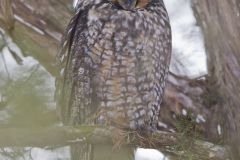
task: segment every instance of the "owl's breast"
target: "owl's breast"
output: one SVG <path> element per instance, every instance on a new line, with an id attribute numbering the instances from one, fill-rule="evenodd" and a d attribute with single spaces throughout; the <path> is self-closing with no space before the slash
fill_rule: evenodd
<path id="1" fill-rule="evenodd" d="M 114 9 L 108 3 L 100 6 L 94 6 L 88 10 L 86 26 L 83 33 L 87 40 L 80 46 L 85 48 L 84 51 L 96 65 L 92 73 L 94 75 L 92 79 L 95 92 L 97 93 L 97 97 L 99 104 L 98 108 L 100 108 L 101 112 L 99 119 L 105 121 L 107 119 L 116 123 L 120 123 L 125 125 L 125 119 L 128 126 L 130 121 L 139 126 L 150 120 L 154 112 L 158 113 L 161 100 L 161 96 L 163 91 L 165 77 L 167 70 L 167 65 L 169 61 L 169 57 L 165 55 L 170 53 L 170 49 L 168 45 L 170 42 L 168 30 L 165 21 L 161 19 L 161 16 L 144 10 L 137 10 L 133 12 L 129 11 Z"/>

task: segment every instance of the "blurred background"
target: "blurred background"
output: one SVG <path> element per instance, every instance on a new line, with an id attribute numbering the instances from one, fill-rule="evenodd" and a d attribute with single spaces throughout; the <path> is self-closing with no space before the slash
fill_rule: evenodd
<path id="1" fill-rule="evenodd" d="M 169 14 L 172 28 L 173 46 L 173 51 L 168 82 L 161 112 L 159 124 L 164 132 L 181 133 L 211 142 L 222 145 L 228 137 L 237 137 L 239 123 L 239 85 L 240 74 L 239 25 L 235 25 L 239 17 L 239 7 L 230 9 L 235 2 L 227 4 L 221 0 L 214 2 L 192 0 L 165 0 L 165 4 Z M 5 141 L 0 141 L 0 159 L 35 160 L 46 159 L 57 160 L 76 159 L 71 146 L 77 144 L 67 143 L 50 146 L 42 143 L 41 147 L 28 145 L 10 146 L 7 138 L 1 137 L 1 133 L 5 133 L 9 128 L 27 128 L 63 126 L 57 116 L 54 98 L 56 69 L 54 60 L 57 52 L 58 45 L 64 30 L 74 12 L 74 2 L 70 0 L 0 0 L 0 15 L 0 139 Z M 111 146 L 95 146 L 94 159 L 132 159 L 134 148 L 123 148 L 116 152 L 111 152 Z M 186 157 L 202 159 L 193 154 L 185 154 L 181 159 L 187 159 Z M 178 150 L 186 150 L 180 144 Z M 219 11 L 225 11 L 223 16 Z M 236 146 L 240 143 L 230 143 Z M 8 133 L 11 137 L 15 133 Z M 204 155 L 206 160 L 210 158 Z M 230 138 L 230 142 L 235 141 Z"/>

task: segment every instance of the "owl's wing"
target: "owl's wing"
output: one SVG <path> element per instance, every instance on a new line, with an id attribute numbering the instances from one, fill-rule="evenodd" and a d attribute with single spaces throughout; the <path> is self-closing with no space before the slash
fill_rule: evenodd
<path id="1" fill-rule="evenodd" d="M 55 96 L 57 103 L 58 111 L 60 111 L 60 116 L 64 124 L 74 124 L 83 122 L 86 114 L 90 112 L 88 109 L 91 102 L 91 93 L 89 72 L 85 62 L 82 62 L 86 59 L 83 57 L 78 57 L 82 55 L 81 51 L 78 47 L 78 36 L 79 32 L 76 31 L 80 28 L 81 30 L 81 18 L 82 10 L 79 8 L 76 13 L 72 18 L 69 24 L 66 29 L 63 37 L 61 43 L 61 47 L 59 52 L 57 56 L 57 61 L 59 73 L 56 79 L 56 87 Z M 81 114 L 83 116 L 77 116 Z"/>
<path id="2" fill-rule="evenodd" d="M 57 59 L 58 65 L 63 64 L 68 58 L 70 48 L 72 45 L 73 38 L 75 33 L 78 21 L 79 18 L 81 14 L 80 11 L 81 13 L 80 7 L 76 12 L 75 14 L 71 19 L 67 27 L 66 28 L 60 43 L 58 55 L 57 53 Z"/>

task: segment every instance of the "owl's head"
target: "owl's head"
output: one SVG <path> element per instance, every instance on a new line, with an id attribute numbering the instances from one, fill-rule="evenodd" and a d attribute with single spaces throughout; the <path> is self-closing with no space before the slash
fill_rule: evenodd
<path id="1" fill-rule="evenodd" d="M 125 10 L 131 10 L 135 8 L 142 8 L 146 6 L 151 0 L 110 0 L 111 2 L 115 4 L 120 6 L 121 7 Z"/>

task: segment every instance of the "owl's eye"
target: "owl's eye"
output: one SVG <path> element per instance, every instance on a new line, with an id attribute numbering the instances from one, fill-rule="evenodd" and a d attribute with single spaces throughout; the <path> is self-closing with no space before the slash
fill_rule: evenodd
<path id="1" fill-rule="evenodd" d="M 119 8 L 120 9 L 127 10 L 131 10 L 135 8 L 143 8 L 148 4 L 150 0 L 111 0 L 112 3 L 116 5 L 115 6 Z"/>
<path id="2" fill-rule="evenodd" d="M 113 3 L 118 7 L 121 9 L 127 10 L 131 10 L 135 8 L 137 3 L 137 0 L 111 0 L 112 2 Z"/>
<path id="3" fill-rule="evenodd" d="M 149 0 L 137 0 L 136 7 L 137 8 L 144 8 L 149 2 Z"/>
<path id="4" fill-rule="evenodd" d="M 135 8 L 136 6 L 137 0 L 119 0 L 119 4 L 125 9 L 127 10 L 131 10 Z"/>

